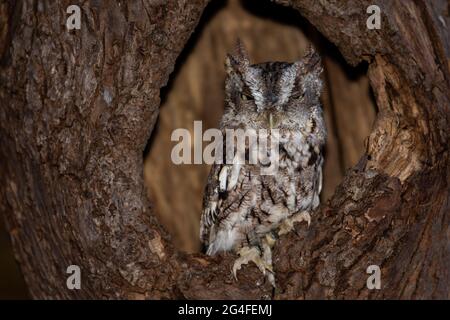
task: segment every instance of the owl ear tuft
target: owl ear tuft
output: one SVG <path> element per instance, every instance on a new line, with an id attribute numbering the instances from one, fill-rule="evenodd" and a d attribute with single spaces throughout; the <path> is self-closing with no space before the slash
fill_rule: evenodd
<path id="1" fill-rule="evenodd" d="M 227 71 L 228 73 L 233 72 L 232 71 L 245 72 L 248 67 L 250 64 L 250 62 L 248 54 L 241 40 L 238 37 L 235 49 L 235 54 L 233 55 L 228 54 L 226 60 L 226 65 Z"/>
<path id="2" fill-rule="evenodd" d="M 250 60 L 246 49 L 243 43 L 240 38 L 237 39 L 236 48 L 236 57 L 240 64 L 248 66 L 250 64 Z"/>
<path id="3" fill-rule="evenodd" d="M 232 55 L 228 54 L 227 55 L 225 61 L 226 71 L 229 75 L 230 74 L 234 73 L 239 70 L 238 63 L 234 57 Z"/>
<path id="4" fill-rule="evenodd" d="M 299 67 L 299 72 L 304 76 L 308 74 L 313 74 L 317 77 L 319 77 L 323 70 L 321 59 L 321 58 L 318 52 L 314 49 L 312 45 L 310 44 L 307 49 L 301 60 L 297 62 L 297 63 Z"/>
<path id="5" fill-rule="evenodd" d="M 306 93 L 312 97 L 314 95 L 319 96 L 321 92 L 322 88 L 322 81 L 320 77 L 323 69 L 321 58 L 318 52 L 310 44 L 301 60 L 296 62 L 298 73 L 298 79 L 301 81 L 303 89 Z"/>

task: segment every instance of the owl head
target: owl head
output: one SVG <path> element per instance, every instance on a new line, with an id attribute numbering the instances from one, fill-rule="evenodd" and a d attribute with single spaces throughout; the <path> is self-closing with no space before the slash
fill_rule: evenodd
<path id="1" fill-rule="evenodd" d="M 246 50 L 239 39 L 234 54 L 227 55 L 226 62 L 227 77 L 226 82 L 226 96 L 227 106 L 237 113 L 244 112 L 252 112 L 265 118 L 265 114 L 275 115 L 296 113 L 318 104 L 322 88 L 322 81 L 320 77 L 322 70 L 320 55 L 310 46 L 304 56 L 298 61 L 292 63 L 284 62 L 271 62 L 256 64 L 251 64 Z"/>

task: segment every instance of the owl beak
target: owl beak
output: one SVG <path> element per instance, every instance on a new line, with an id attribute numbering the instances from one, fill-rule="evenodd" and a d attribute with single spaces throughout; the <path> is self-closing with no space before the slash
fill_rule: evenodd
<path id="1" fill-rule="evenodd" d="M 274 129 L 272 128 L 276 125 L 274 117 L 272 113 L 270 111 L 268 118 L 269 124 L 269 128 L 272 129 Z"/>

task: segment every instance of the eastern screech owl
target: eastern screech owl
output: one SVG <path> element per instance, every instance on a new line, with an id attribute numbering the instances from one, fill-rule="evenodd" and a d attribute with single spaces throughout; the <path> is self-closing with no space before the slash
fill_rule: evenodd
<path id="1" fill-rule="evenodd" d="M 278 155 L 279 165 L 277 173 L 273 175 L 262 175 L 258 164 L 221 164 L 215 163 L 212 167 L 205 190 L 200 230 L 200 237 L 208 255 L 212 255 L 225 251 L 237 252 L 240 256 L 233 266 L 234 276 L 241 265 L 253 260 L 274 286 L 274 277 L 272 269 L 271 249 L 277 236 L 292 229 L 294 222 L 304 220 L 310 223 L 310 214 L 319 204 L 319 197 L 322 187 L 322 170 L 323 158 L 322 151 L 326 138 L 326 129 L 319 97 L 322 89 L 322 83 L 320 76 L 322 69 L 320 56 L 310 47 L 302 59 L 294 63 L 280 62 L 271 62 L 251 65 L 247 53 L 239 40 L 235 55 L 228 55 L 226 61 L 226 104 L 220 127 L 222 134 L 226 136 L 226 129 L 265 129 L 269 132 L 274 129 L 278 129 L 279 134 Z"/>

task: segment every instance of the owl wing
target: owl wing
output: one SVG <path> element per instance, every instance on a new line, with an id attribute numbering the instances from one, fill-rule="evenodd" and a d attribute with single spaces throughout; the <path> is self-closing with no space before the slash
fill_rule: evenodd
<path id="1" fill-rule="evenodd" d="M 207 182 L 204 193 L 203 202 L 203 207 L 201 216 L 200 229 L 200 239 L 203 245 L 207 247 L 209 243 L 209 238 L 210 230 L 211 226 L 215 224 L 219 212 L 218 208 L 219 204 L 219 174 L 223 166 L 224 165 L 218 164 L 213 164 L 207 180 Z"/>
<path id="2" fill-rule="evenodd" d="M 213 240 L 217 230 L 213 230 L 222 219 L 226 218 L 229 213 L 235 209 L 233 206 L 241 199 L 243 198 L 242 192 L 237 187 L 241 172 L 242 164 L 236 163 L 231 164 L 214 164 L 211 169 L 204 195 L 203 204 L 203 208 L 200 226 L 200 238 L 203 245 L 208 247 Z"/>
<path id="3" fill-rule="evenodd" d="M 238 183 L 243 167 L 242 160 L 244 155 L 238 151 L 237 147 L 234 145 L 234 156 L 233 163 L 229 164 L 213 164 L 208 179 L 207 184 L 204 191 L 203 206 L 200 225 L 200 240 L 205 247 L 208 247 L 214 239 L 217 230 L 214 230 L 221 220 L 225 218 L 234 209 L 234 205 L 243 197 L 241 190 L 237 188 Z M 248 146 L 240 152 L 247 153 Z M 224 139 L 226 141 L 226 134 L 223 130 Z"/>
<path id="4" fill-rule="evenodd" d="M 322 106 L 314 106 L 312 109 L 311 125 L 309 127 L 311 131 L 309 137 L 308 142 L 311 147 L 310 151 L 311 151 L 310 159 L 315 159 L 312 164 L 315 173 L 315 177 L 313 187 L 313 197 L 312 210 L 316 209 L 320 203 L 320 199 L 319 197 L 322 189 L 323 175 L 323 164 L 324 160 L 323 155 L 323 149 L 325 145 L 327 133 L 323 115 Z"/>

